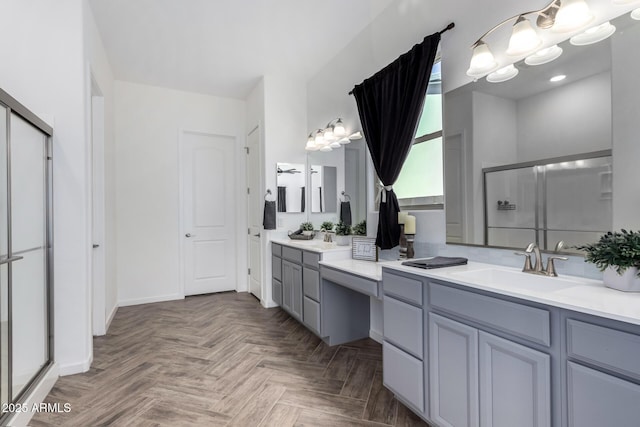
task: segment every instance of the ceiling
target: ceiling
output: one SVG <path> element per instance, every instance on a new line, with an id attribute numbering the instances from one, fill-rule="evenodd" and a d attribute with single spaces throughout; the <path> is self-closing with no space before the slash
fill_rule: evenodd
<path id="1" fill-rule="evenodd" d="M 307 79 L 332 58 L 394 0 L 109 0 L 89 0 L 105 48 L 116 79 L 231 98 L 245 99 L 262 75 L 277 73 Z"/>

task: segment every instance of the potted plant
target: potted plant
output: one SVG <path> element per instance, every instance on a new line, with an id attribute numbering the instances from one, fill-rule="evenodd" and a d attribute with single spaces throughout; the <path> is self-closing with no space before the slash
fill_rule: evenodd
<path id="1" fill-rule="evenodd" d="M 351 227 L 345 224 L 340 220 L 335 227 L 336 235 L 336 239 L 337 245 L 342 246 L 346 246 L 350 244 L 350 240 L 349 236 L 351 232 Z"/>
<path id="2" fill-rule="evenodd" d="M 321 225 L 320 230 L 324 232 L 332 232 L 334 227 L 334 226 L 333 222 L 329 221 L 324 221 Z"/>
<path id="3" fill-rule="evenodd" d="M 601 237 L 598 242 L 591 244 L 576 246 L 576 249 L 586 251 L 585 262 L 590 262 L 594 264 L 603 272 L 603 281 L 607 287 L 629 292 L 640 292 L 640 232 L 628 231 L 623 229 L 619 232 L 609 232 Z"/>
<path id="4" fill-rule="evenodd" d="M 300 228 L 305 236 L 309 236 L 313 235 L 314 227 L 312 223 L 310 222 L 304 222 L 300 224 Z"/>
<path id="5" fill-rule="evenodd" d="M 353 235 L 364 236 L 366 236 L 367 232 L 366 225 L 366 220 L 363 220 L 354 226 L 353 225 L 352 231 Z"/>

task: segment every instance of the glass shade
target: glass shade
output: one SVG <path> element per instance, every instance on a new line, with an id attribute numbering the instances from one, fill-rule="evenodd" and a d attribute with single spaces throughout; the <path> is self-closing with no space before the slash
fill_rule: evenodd
<path id="1" fill-rule="evenodd" d="M 563 49 L 556 45 L 546 48 L 541 49 L 535 53 L 529 56 L 525 59 L 525 63 L 532 66 L 545 64 L 550 62 L 558 58 L 563 53 Z"/>
<path id="2" fill-rule="evenodd" d="M 520 71 L 512 64 L 509 65 L 498 70 L 492 73 L 487 76 L 487 81 L 494 83 L 497 83 L 507 81 L 517 76 Z"/>
<path id="3" fill-rule="evenodd" d="M 528 20 L 522 16 L 520 16 L 513 27 L 512 33 L 506 53 L 511 56 L 517 56 L 526 55 L 533 52 L 541 46 L 542 41 Z"/>
<path id="4" fill-rule="evenodd" d="M 632 19 L 636 20 L 640 20 L 640 8 L 633 10 L 630 15 Z"/>
<path id="5" fill-rule="evenodd" d="M 474 47 L 470 67 L 466 73 L 468 76 L 476 78 L 481 77 L 497 69 L 498 65 L 494 57 L 487 44 L 481 41 Z"/>
<path id="6" fill-rule="evenodd" d="M 575 36 L 571 37 L 570 42 L 572 45 L 581 46 L 587 45 L 599 42 L 611 36 L 616 31 L 616 27 L 608 22 L 602 24 L 588 29 L 582 33 Z"/>
<path id="7" fill-rule="evenodd" d="M 333 133 L 335 137 L 344 137 L 346 134 L 346 130 L 341 120 L 342 119 L 338 119 L 333 129 Z"/>
<path id="8" fill-rule="evenodd" d="M 587 3 L 583 0 L 563 0 L 557 13 L 555 23 L 552 29 L 555 32 L 567 32 L 575 30 L 585 26 L 593 20 L 594 16 L 591 12 Z"/>

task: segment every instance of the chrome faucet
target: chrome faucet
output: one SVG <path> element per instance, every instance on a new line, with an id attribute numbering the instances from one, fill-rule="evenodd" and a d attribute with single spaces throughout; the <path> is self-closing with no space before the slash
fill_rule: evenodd
<path id="1" fill-rule="evenodd" d="M 525 262 L 522 271 L 526 273 L 555 277 L 558 277 L 555 267 L 554 260 L 567 260 L 567 257 L 559 256 L 549 256 L 547 260 L 547 267 L 543 269 L 543 264 L 541 254 L 538 246 L 534 243 L 531 243 L 526 247 L 524 252 L 515 252 L 515 254 L 525 256 Z M 556 245 L 554 253 L 556 253 L 566 245 L 561 241 Z M 535 255 L 535 264 L 532 266 L 531 258 L 532 254 Z"/>

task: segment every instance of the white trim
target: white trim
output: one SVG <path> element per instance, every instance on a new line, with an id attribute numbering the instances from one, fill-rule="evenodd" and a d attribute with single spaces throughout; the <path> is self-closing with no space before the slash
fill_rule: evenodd
<path id="1" fill-rule="evenodd" d="M 119 307 L 117 303 L 113 308 L 107 319 L 106 324 L 105 330 L 105 334 L 107 333 L 110 326 L 112 322 Z"/>
<path id="2" fill-rule="evenodd" d="M 381 344 L 382 344 L 383 340 L 383 335 L 381 332 L 370 329 L 369 332 L 369 337 L 375 341 Z"/>
<path id="3" fill-rule="evenodd" d="M 44 376 L 24 401 L 24 404 L 31 408 L 34 404 L 38 404 L 43 402 L 55 384 L 59 376 L 58 364 L 54 363 L 47 371 Z M 8 419 L 7 425 L 19 427 L 22 426 L 27 426 L 35 413 L 31 411 L 15 413 L 13 416 Z"/>
<path id="4" fill-rule="evenodd" d="M 59 376 L 63 376 L 72 375 L 80 373 L 87 372 L 90 368 L 94 356 L 91 356 L 85 360 L 80 362 L 63 365 L 59 365 Z"/>
<path id="5" fill-rule="evenodd" d="M 157 296 L 141 298 L 134 299 L 124 300 L 119 301 L 117 307 L 122 307 L 152 303 L 170 301 L 176 300 L 180 300 L 185 298 L 184 294 L 175 293 L 177 294 L 173 294 Z"/>

